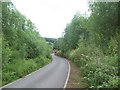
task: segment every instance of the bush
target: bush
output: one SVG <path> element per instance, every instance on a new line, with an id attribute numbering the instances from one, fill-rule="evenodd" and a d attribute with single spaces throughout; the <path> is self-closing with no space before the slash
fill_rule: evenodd
<path id="1" fill-rule="evenodd" d="M 28 74 L 42 67 L 50 62 L 51 57 L 50 53 L 51 51 L 51 47 L 46 42 L 39 34 L 34 24 L 19 12 L 18 12 L 14 6 L 11 2 L 4 2 L 6 3 L 2 3 L 2 15 L 3 13 L 2 20 L 2 31 L 3 29 L 2 36 L 2 60 L 3 58 L 2 65 L 2 77 L 3 85 L 4 85 L 18 79 L 19 78 L 23 77 Z"/>
<path id="2" fill-rule="evenodd" d="M 111 53 L 106 56 L 103 52 L 102 52 L 100 48 L 96 47 L 94 44 L 84 45 L 84 43 L 80 42 L 78 48 L 69 52 L 69 55 L 68 55 L 71 60 L 79 67 L 83 74 L 84 78 L 88 83 L 89 87 L 94 88 L 101 88 L 105 87 L 103 88 L 117 87 L 118 85 L 118 56 L 116 54 L 116 46 L 117 48 L 116 44 L 111 43 L 110 42 L 109 47 L 111 47 L 111 50 L 108 51 Z M 113 43 L 113 40 L 112 41 Z"/>

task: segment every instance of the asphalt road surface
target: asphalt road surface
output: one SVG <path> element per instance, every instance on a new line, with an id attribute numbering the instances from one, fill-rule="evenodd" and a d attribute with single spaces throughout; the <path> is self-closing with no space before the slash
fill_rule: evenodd
<path id="1" fill-rule="evenodd" d="M 52 59 L 53 58 L 51 63 L 47 65 L 33 73 L 25 77 L 23 77 L 23 78 L 12 83 L 5 86 L 2 87 L 4 88 L 64 88 L 66 81 L 67 77 L 68 79 L 69 67 L 70 69 L 68 61 L 63 58 L 57 57 L 59 56 L 52 55 Z"/>

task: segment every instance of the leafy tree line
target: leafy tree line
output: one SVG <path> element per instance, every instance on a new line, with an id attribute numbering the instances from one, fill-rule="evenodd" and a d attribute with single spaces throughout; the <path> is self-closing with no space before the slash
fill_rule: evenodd
<path id="1" fill-rule="evenodd" d="M 51 45 L 57 40 L 54 38 L 50 38 L 44 37 L 45 40 Z"/>
<path id="2" fill-rule="evenodd" d="M 51 61 L 51 57 L 50 54 L 51 50 L 51 46 L 47 44 L 45 40 L 41 37 L 37 31 L 37 29 L 34 24 L 23 15 L 14 7 L 13 3 L 9 2 L 3 2 L 2 5 L 2 85 L 4 85 L 15 80 L 24 76 L 32 72 L 33 71 L 38 69 Z"/>
<path id="3" fill-rule="evenodd" d="M 93 3 L 89 3 L 89 7 L 91 11 L 91 15 L 88 17 L 84 15 L 78 14 L 80 13 L 75 14 L 73 18 L 69 24 L 68 23 L 65 29 L 64 36 L 64 37 L 59 38 L 54 44 L 54 48 L 58 48 L 58 53 L 56 54 L 70 59 L 71 60 L 79 67 L 83 74 L 83 78 L 87 81 L 88 86 L 85 86 L 91 88 L 115 87 L 117 88 L 119 84 L 118 82 L 119 76 L 119 59 L 120 51 L 119 53 L 120 47 L 120 25 L 119 20 L 120 16 L 119 9 L 120 11 L 119 3 L 115 2 L 105 2 L 107 3 L 99 2 L 95 2 Z"/>

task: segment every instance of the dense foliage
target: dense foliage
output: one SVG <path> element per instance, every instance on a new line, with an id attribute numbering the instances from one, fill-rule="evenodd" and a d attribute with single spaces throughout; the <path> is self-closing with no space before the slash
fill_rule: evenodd
<path id="1" fill-rule="evenodd" d="M 120 8 L 118 3 L 112 2 L 113 3 L 108 2 L 106 3 L 94 2 L 89 5 L 91 11 L 91 15 L 89 17 L 83 16 L 78 13 L 76 14 L 72 20 L 66 27 L 64 37 L 58 39 L 54 44 L 54 48 L 56 48 L 58 49 L 58 53 L 57 54 L 68 58 L 74 62 L 80 69 L 82 72 L 84 76 L 84 78 L 88 83 L 88 87 L 92 88 L 109 87 L 107 88 L 114 87 L 118 87 L 118 81 L 119 76 L 118 69 L 120 65 L 117 65 L 120 63 L 118 63 L 120 51 L 120 21 L 118 21 L 120 17 Z"/>
<path id="2" fill-rule="evenodd" d="M 12 3 L 8 2 L 3 2 L 2 5 L 2 42 L 2 84 L 4 85 L 8 83 L 24 76 L 32 72 L 33 71 L 38 69 L 46 64 L 50 62 L 51 56 L 50 57 L 51 48 L 46 42 L 39 34 L 34 24 L 23 15 L 19 12 L 16 9 Z"/>
<path id="3" fill-rule="evenodd" d="M 51 45 L 57 40 L 54 38 L 49 38 L 45 37 L 44 39 Z"/>

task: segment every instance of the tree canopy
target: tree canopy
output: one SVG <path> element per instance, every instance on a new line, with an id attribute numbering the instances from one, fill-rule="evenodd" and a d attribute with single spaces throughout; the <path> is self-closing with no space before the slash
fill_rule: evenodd
<path id="1" fill-rule="evenodd" d="M 120 17 L 120 7 L 118 2 L 95 2 L 93 3 L 89 3 L 89 8 L 90 6 L 91 13 L 89 17 L 87 17 L 78 13 L 74 15 L 74 16 L 70 23 L 68 24 L 67 25 L 64 31 L 64 35 L 63 37 L 58 39 L 54 44 L 54 47 L 59 49 L 58 50 L 57 55 L 58 55 L 69 58 L 71 60 L 78 66 L 83 73 L 85 81 L 86 80 L 88 84 L 87 88 L 88 87 L 93 88 L 107 87 L 108 88 L 113 87 L 117 87 L 118 85 L 118 81 L 119 73 L 118 69 L 120 65 L 119 64 L 118 62 L 120 53 L 120 43 Z"/>
<path id="2" fill-rule="evenodd" d="M 45 40 L 41 37 L 37 30 L 37 29 L 32 21 L 28 19 L 17 10 L 13 4 L 14 3 L 8 2 L 3 2 L 2 5 L 2 68 L 2 76 L 3 85 L 8 83 L 12 81 L 22 77 L 35 70 L 41 67 L 51 61 L 50 58 L 51 60 L 50 52 L 51 54 L 51 46 L 47 44 Z"/>

